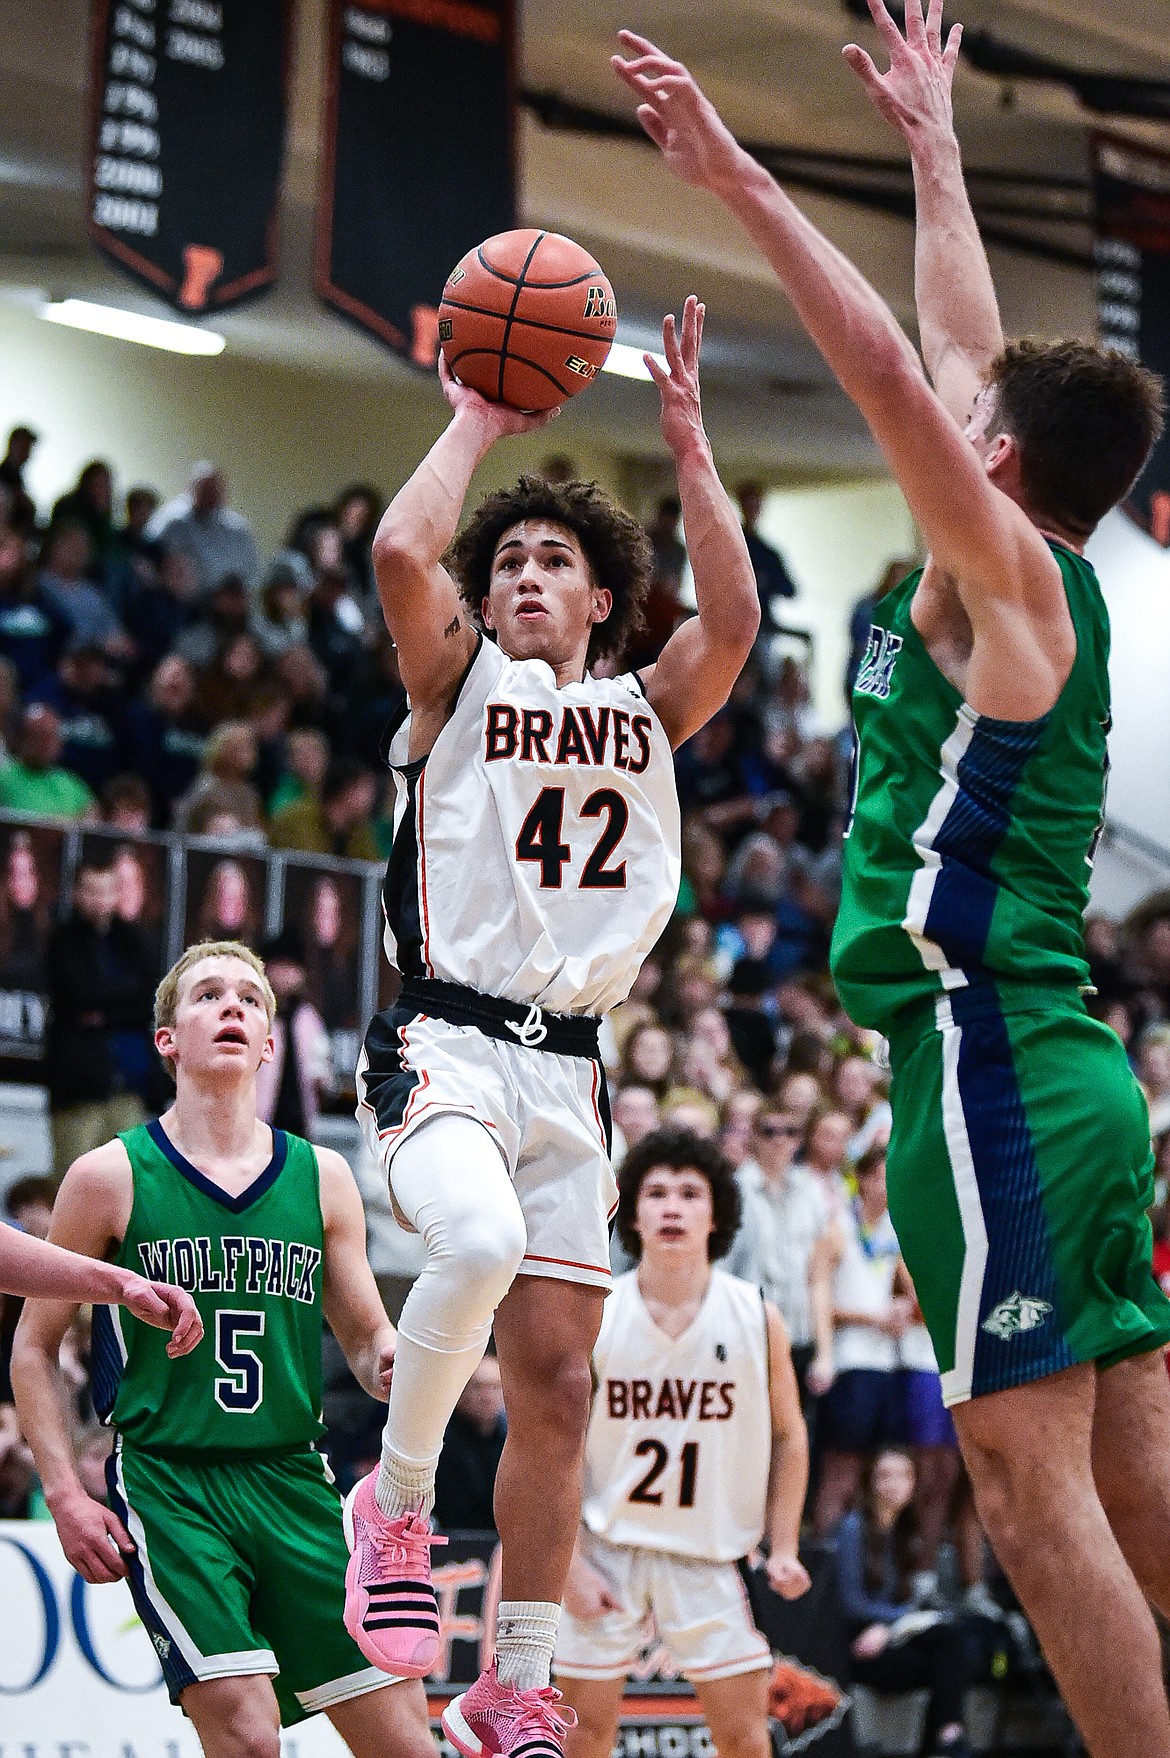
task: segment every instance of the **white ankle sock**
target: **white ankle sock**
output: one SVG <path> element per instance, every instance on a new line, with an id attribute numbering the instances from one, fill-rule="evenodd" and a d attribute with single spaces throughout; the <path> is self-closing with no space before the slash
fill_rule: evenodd
<path id="1" fill-rule="evenodd" d="M 499 1681 L 521 1691 L 547 1687 L 550 1682 L 552 1658 L 561 1610 L 559 1604 L 547 1602 L 501 1601 L 498 1608 L 496 1650 Z"/>
<path id="2" fill-rule="evenodd" d="M 420 1509 L 424 1516 L 429 1516 L 434 1504 L 435 1461 L 421 1465 L 409 1464 L 384 1449 L 375 1486 L 375 1499 L 380 1510 L 390 1519 L 397 1519 L 408 1512 Z"/>

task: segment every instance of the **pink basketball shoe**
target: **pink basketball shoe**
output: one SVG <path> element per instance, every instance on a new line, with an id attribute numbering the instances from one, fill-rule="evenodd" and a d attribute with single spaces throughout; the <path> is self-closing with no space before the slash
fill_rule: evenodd
<path id="1" fill-rule="evenodd" d="M 495 1660 L 470 1689 L 452 1700 L 442 1715 L 442 1729 L 464 1758 L 495 1758 L 523 1750 L 525 1758 L 564 1758 L 564 1735 L 577 1724 L 575 1712 L 561 1705 L 561 1693 L 552 1687 L 520 1691 L 499 1681 Z"/>
<path id="2" fill-rule="evenodd" d="M 375 1496 L 376 1470 L 361 1479 L 347 1497 L 343 1509 L 344 1532 L 351 1554 L 346 1573 L 344 1620 L 346 1629 L 366 1657 L 377 1667 L 401 1676 L 422 1677 L 434 1666 L 441 1644 L 439 1610 L 431 1579 L 430 1548 L 448 1541 L 433 1534 L 430 1521 L 415 1511 L 391 1520 L 378 1507 Z"/>

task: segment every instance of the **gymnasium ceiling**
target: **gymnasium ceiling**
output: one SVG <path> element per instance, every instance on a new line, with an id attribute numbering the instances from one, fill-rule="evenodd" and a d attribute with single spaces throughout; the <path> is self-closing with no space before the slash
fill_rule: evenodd
<path id="1" fill-rule="evenodd" d="M 594 248 L 615 284 L 629 339 L 644 345 L 656 314 L 696 289 L 708 303 L 706 398 L 709 425 L 737 454 L 755 456 L 776 478 L 866 473 L 879 467 L 858 421 L 799 332 L 762 263 L 717 206 L 676 185 L 647 146 L 547 126 L 525 107 L 520 124 L 521 215 L 570 234 Z M 606 66 L 617 27 L 628 23 L 688 60 L 741 139 L 826 154 L 895 159 L 903 156 L 840 58 L 840 46 L 852 38 L 875 50 L 875 34 L 838 0 L 592 0 L 526 0 L 521 20 L 521 83 L 528 93 L 551 93 L 587 109 L 630 115 L 625 93 Z M 147 298 L 90 250 L 80 220 L 88 7 L 85 0 L 8 0 L 0 33 L 0 299 L 29 299 L 36 288 L 150 308 Z M 300 0 L 283 227 L 283 273 L 278 289 L 249 307 L 217 320 L 233 352 L 373 379 L 391 380 L 408 369 L 317 304 L 310 289 L 309 254 L 315 185 L 324 0 Z M 1045 196 L 1037 179 L 1085 177 L 1087 129 L 1103 122 L 1170 151 L 1170 123 L 1093 117 L 1065 84 L 997 78 L 961 62 L 956 82 L 955 113 L 967 165 L 1016 174 L 1008 202 L 1029 210 Z M 962 15 L 969 30 L 989 29 L 998 42 L 1088 71 L 1170 81 L 1167 0 L 969 0 Z M 992 257 L 1008 330 L 1054 333 L 1091 330 L 1094 292 L 1087 268 L 995 247 Z M 795 191 L 813 217 L 874 281 L 903 321 L 912 326 L 912 234 L 907 221 L 827 194 Z M 631 452 L 656 450 L 656 401 L 649 387 L 604 380 L 591 394 L 590 418 L 618 423 Z M 1087 229 L 1023 214 L 1009 222 L 1026 236 L 1083 256 L 1091 244 Z M 1072 192 L 1056 198 L 1076 211 L 1085 199 Z M 568 440 L 575 415 L 557 433 Z"/>

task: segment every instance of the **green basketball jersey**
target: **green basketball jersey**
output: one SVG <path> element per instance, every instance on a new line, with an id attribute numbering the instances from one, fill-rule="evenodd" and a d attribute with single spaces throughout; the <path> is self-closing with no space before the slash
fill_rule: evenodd
<path id="1" fill-rule="evenodd" d="M 1076 659 L 1060 697 L 1049 713 L 1033 721 L 1002 721 L 976 713 L 935 665 L 911 619 L 911 604 L 922 570 L 915 571 L 878 603 L 853 695 L 856 745 L 853 811 L 846 833 L 842 900 L 833 938 L 831 966 L 843 1004 L 856 1023 L 884 1030 L 901 1007 L 945 992 L 993 985 L 1002 998 L 1016 985 L 1076 988 L 1088 982 L 1082 932 L 1091 866 L 1101 822 L 1109 722 L 1109 619 L 1094 572 L 1081 556 L 1053 542 L 1076 635 Z"/>
<path id="2" fill-rule="evenodd" d="M 130 1222 L 115 1262 L 151 1279 L 176 1283 L 191 1292 L 205 1324 L 205 1337 L 191 1354 L 173 1361 L 166 1354 L 167 1333 L 135 1319 L 124 1307 L 95 1308 L 92 1373 L 95 1407 L 132 1445 L 162 1453 L 253 1453 L 309 1446 L 320 1436 L 323 1226 L 316 1155 L 308 1141 L 275 1129 L 273 1157 L 266 1169 L 236 1198 L 223 1191 L 186 1160 L 156 1121 L 121 1135 L 131 1162 L 134 1192 Z"/>

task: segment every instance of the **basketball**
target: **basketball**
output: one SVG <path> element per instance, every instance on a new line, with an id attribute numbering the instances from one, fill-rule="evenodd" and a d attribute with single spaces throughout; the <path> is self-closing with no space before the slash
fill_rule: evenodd
<path id="1" fill-rule="evenodd" d="M 522 228 L 495 235 L 467 253 L 447 277 L 439 310 L 438 326 L 441 350 L 453 375 L 486 397 L 525 411 L 542 411 L 558 406 L 590 383 L 607 359 L 616 329 L 616 306 L 610 282 L 591 255 L 568 237 L 534 228 Z"/>

